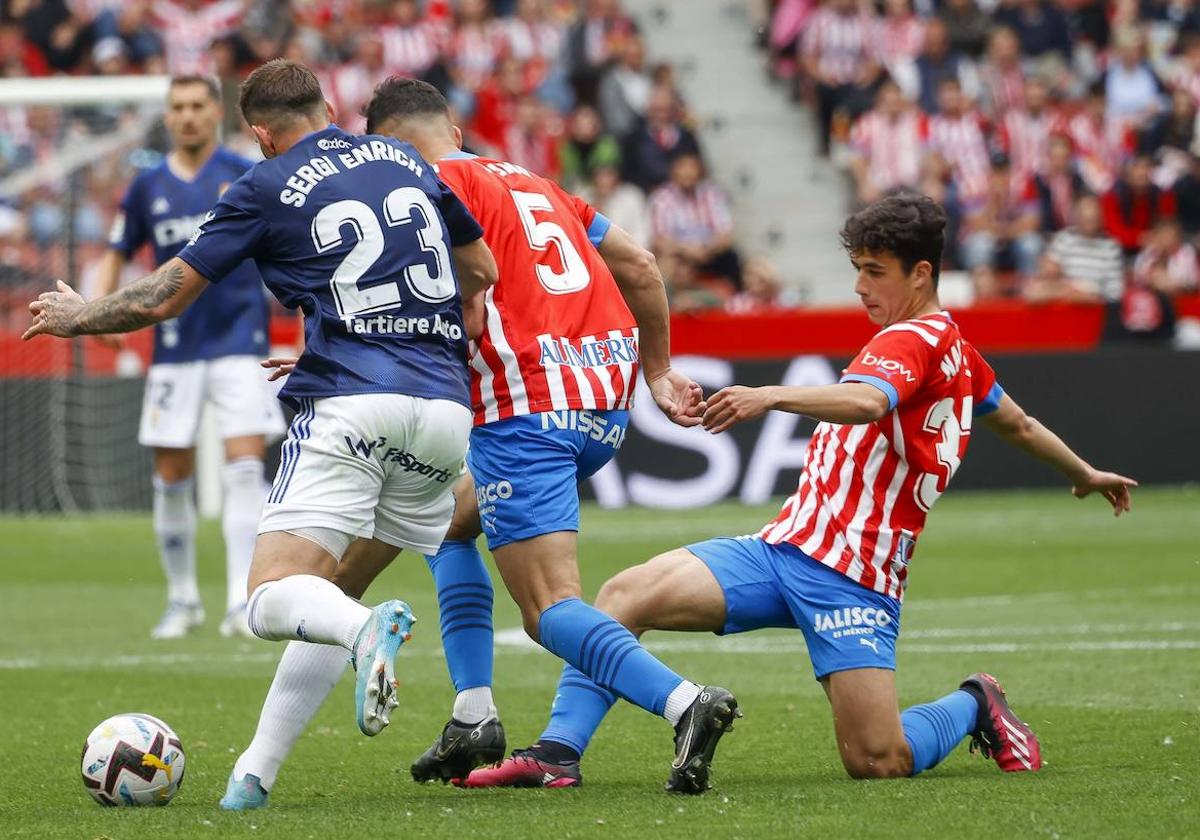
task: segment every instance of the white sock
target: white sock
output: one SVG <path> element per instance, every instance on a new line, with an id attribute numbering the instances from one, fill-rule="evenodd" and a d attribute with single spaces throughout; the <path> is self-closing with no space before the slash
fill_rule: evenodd
<path id="1" fill-rule="evenodd" d="M 477 724 L 497 714 L 493 699 L 491 687 L 486 686 L 468 688 L 458 693 L 455 699 L 452 717 L 461 723 L 468 724 Z"/>
<path id="2" fill-rule="evenodd" d="M 253 554 L 262 507 L 265 500 L 267 487 L 263 474 L 263 464 L 260 458 L 246 457 L 225 463 L 221 471 L 224 499 L 222 514 L 222 528 L 226 551 L 227 593 L 226 611 L 242 606 L 247 602 L 247 579 Z"/>
<path id="3" fill-rule="evenodd" d="M 280 767 L 343 673 L 348 662 L 347 652 L 340 646 L 312 644 L 293 641 L 286 646 L 262 709 L 253 740 L 234 766 L 234 778 L 239 779 L 250 773 L 258 776 L 264 789 L 269 791 L 273 785 Z"/>
<path id="4" fill-rule="evenodd" d="M 200 602 L 196 573 L 195 551 L 196 509 L 193 493 L 194 481 L 190 478 L 175 482 L 167 482 L 157 475 L 153 476 L 153 525 L 158 544 L 160 559 L 167 581 L 168 601 L 195 604 Z"/>
<path id="5" fill-rule="evenodd" d="M 329 645 L 339 645 L 352 653 L 357 634 L 371 616 L 371 610 L 348 596 L 331 581 L 317 576 L 300 574 L 261 584 L 251 596 L 248 607 L 248 624 L 256 636 L 268 640 L 296 640 Z"/>
<path id="6" fill-rule="evenodd" d="M 694 683 L 684 680 L 668 696 L 664 709 L 663 716 L 671 725 L 676 725 L 686 710 L 700 696 L 700 687 Z"/>

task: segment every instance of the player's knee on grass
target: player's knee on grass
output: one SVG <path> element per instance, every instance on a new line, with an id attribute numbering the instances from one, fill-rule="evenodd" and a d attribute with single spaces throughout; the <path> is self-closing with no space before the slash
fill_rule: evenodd
<path id="1" fill-rule="evenodd" d="M 890 778 L 910 776 L 912 772 L 912 756 L 907 744 L 901 736 L 898 743 L 890 739 L 873 739 L 866 738 L 838 744 L 844 768 L 850 777 L 856 779 Z"/>

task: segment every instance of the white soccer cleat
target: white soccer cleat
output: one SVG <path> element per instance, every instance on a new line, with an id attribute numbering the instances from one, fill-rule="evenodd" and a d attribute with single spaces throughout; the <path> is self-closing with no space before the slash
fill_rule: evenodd
<path id="1" fill-rule="evenodd" d="M 160 619 L 150 633 L 153 639 L 165 640 L 182 638 L 204 623 L 205 617 L 203 607 L 198 603 L 190 603 L 171 601 Z"/>
<path id="2" fill-rule="evenodd" d="M 374 736 L 390 723 L 390 712 L 399 704 L 396 696 L 397 680 L 395 674 L 394 659 L 402 644 L 411 637 L 411 626 L 415 619 L 408 605 L 404 601 L 392 600 L 376 606 L 355 641 L 351 662 L 356 671 L 356 715 L 359 728 L 365 735 Z"/>
<path id="3" fill-rule="evenodd" d="M 248 624 L 248 618 L 247 605 L 244 603 L 231 609 L 226 613 L 219 626 L 219 632 L 222 637 L 231 638 L 229 637 L 257 638 L 251 630 Z"/>

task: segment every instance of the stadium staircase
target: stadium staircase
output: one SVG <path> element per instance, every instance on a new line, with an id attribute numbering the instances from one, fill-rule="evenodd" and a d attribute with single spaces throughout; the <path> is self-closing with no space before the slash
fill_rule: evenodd
<path id="1" fill-rule="evenodd" d="M 845 303 L 852 298 L 850 270 L 835 236 L 848 209 L 848 192 L 844 175 L 818 157 L 811 114 L 793 104 L 784 86 L 770 84 L 762 53 L 754 45 L 754 33 L 744 0 L 625 0 L 623 6 L 636 16 L 645 35 L 650 60 L 668 60 L 676 65 L 682 91 L 701 123 L 701 140 L 713 177 L 728 190 L 734 201 L 739 241 L 744 256 L 767 255 L 778 265 L 783 282 L 800 287 L 808 303 Z"/>

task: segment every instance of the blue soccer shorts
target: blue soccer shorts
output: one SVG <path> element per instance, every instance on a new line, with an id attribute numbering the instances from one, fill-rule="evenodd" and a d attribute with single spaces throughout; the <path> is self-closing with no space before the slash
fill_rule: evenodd
<path id="1" fill-rule="evenodd" d="M 720 634 L 731 634 L 769 627 L 801 629 L 817 680 L 831 673 L 862 668 L 895 669 L 895 647 L 900 625 L 900 601 L 871 590 L 818 562 L 791 544 L 772 545 L 756 536 L 717 538 L 685 547 L 707 565 L 723 590 L 726 606 L 726 624 Z"/>
<path id="2" fill-rule="evenodd" d="M 474 427 L 466 462 L 474 478 L 481 524 L 490 549 L 549 533 L 579 530 L 579 508 L 578 483 L 594 474 L 613 458 L 624 439 L 628 423 L 628 411 L 563 410 L 515 417 Z"/>

